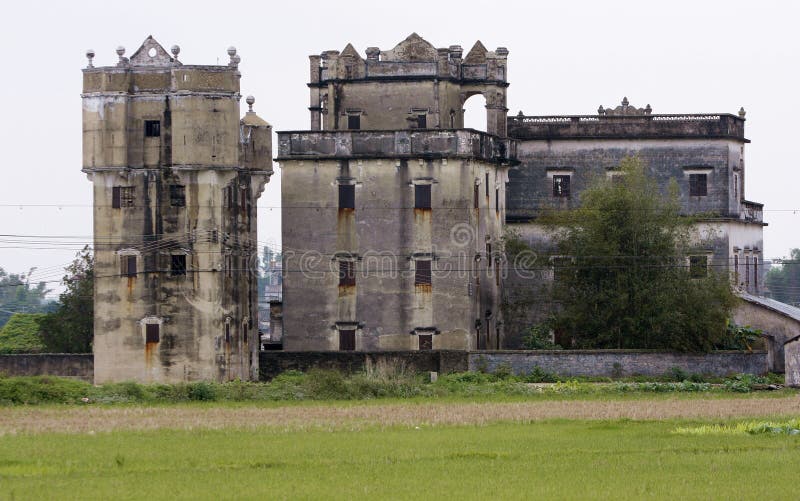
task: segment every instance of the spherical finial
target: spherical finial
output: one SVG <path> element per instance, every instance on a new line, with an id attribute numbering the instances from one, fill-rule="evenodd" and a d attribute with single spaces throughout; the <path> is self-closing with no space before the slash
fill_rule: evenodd
<path id="1" fill-rule="evenodd" d="M 121 46 L 118 46 L 116 50 L 116 52 L 121 59 L 124 55 L 126 50 L 125 47 Z"/>
<path id="2" fill-rule="evenodd" d="M 175 59 L 177 59 L 180 52 L 180 47 L 177 45 L 173 45 L 170 50 L 173 55 Z"/>
<path id="3" fill-rule="evenodd" d="M 228 55 L 232 58 L 237 53 L 237 49 L 233 46 L 230 46 L 227 50 Z"/>
<path id="4" fill-rule="evenodd" d="M 628 106 L 629 104 L 628 98 L 627 97 L 623 97 L 622 103 L 621 101 L 622 106 Z"/>
<path id="5" fill-rule="evenodd" d="M 745 118 L 746 112 L 744 108 L 742 107 L 741 107 L 738 113 L 739 117 L 741 118 Z"/>
<path id="6" fill-rule="evenodd" d="M 234 65 L 238 65 L 240 63 L 241 59 L 242 58 L 238 55 L 234 55 L 231 59 L 231 61 Z"/>
<path id="7" fill-rule="evenodd" d="M 249 112 L 253 112 L 253 104 L 255 103 L 255 99 L 254 96 L 250 95 L 249 94 L 246 98 L 246 103 L 248 104 L 249 108 Z"/>
<path id="8" fill-rule="evenodd" d="M 88 66 L 89 68 L 93 68 L 93 59 L 95 56 L 95 51 L 92 49 L 87 49 L 86 54 L 85 52 L 86 57 L 88 60 Z"/>
<path id="9" fill-rule="evenodd" d="M 605 114 L 605 110 L 603 106 L 601 104 L 598 109 L 598 115 L 603 115 Z"/>

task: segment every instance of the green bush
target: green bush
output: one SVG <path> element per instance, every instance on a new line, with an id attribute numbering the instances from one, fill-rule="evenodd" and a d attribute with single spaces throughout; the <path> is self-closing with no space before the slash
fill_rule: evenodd
<path id="1" fill-rule="evenodd" d="M 40 322 L 47 315 L 42 313 L 16 313 L 10 317 L 8 321 L 0 330 L 0 353 L 37 353 L 42 352 L 44 348 L 44 344 L 40 336 L 41 327 Z"/>
<path id="2" fill-rule="evenodd" d="M 532 370 L 524 379 L 525 382 L 532 383 L 553 383 L 557 381 L 557 378 L 555 374 L 546 371 L 541 368 L 537 364 Z"/>

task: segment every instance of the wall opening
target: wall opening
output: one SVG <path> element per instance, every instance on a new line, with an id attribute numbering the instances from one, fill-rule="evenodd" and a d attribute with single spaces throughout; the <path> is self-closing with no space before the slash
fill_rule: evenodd
<path id="1" fill-rule="evenodd" d="M 475 129 L 481 131 L 487 131 L 487 127 L 488 121 L 487 117 L 486 100 L 482 94 L 474 94 L 465 101 L 463 109 L 464 111 L 464 127 Z"/>

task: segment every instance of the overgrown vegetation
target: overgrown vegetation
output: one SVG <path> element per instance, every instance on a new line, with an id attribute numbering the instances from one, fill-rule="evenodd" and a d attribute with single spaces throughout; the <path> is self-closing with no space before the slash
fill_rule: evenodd
<path id="1" fill-rule="evenodd" d="M 0 267 L 0 329 L 16 313 L 38 313 L 47 312 L 50 306 L 45 297 L 48 291 L 44 282 L 36 284 L 31 284 L 30 277 L 36 269 L 32 267 L 27 274 L 9 274 Z"/>
<path id="2" fill-rule="evenodd" d="M 529 374 L 515 377 L 508 368 L 501 367 L 494 373 L 471 372 L 443 375 L 433 382 L 421 374 L 366 372 L 347 376 L 337 371 L 313 370 L 306 373 L 287 371 L 269 382 L 248 382 L 236 381 L 224 383 L 203 382 L 171 384 L 142 384 L 127 382 L 96 386 L 77 380 L 49 377 L 0 377 L 0 405 L 67 404 L 167 403 L 217 401 L 269 401 L 358 400 L 425 397 L 430 398 L 466 397 L 539 396 L 684 392 L 749 392 L 779 381 L 779 376 L 767 377 L 739 375 L 726 379 L 704 379 L 697 376 L 687 376 L 683 381 L 674 381 L 675 374 L 667 374 L 660 378 L 629 378 L 615 382 L 605 378 L 600 384 L 587 378 L 561 378 L 536 366 Z M 711 381 L 722 384 L 712 385 Z"/>
<path id="3" fill-rule="evenodd" d="M 73 262 L 66 268 L 66 274 L 62 280 L 67 289 L 60 295 L 57 309 L 41 320 L 42 341 L 46 351 L 53 353 L 88 353 L 92 352 L 93 332 L 93 308 L 94 259 L 88 247 L 84 247 L 77 255 Z"/>
<path id="4" fill-rule="evenodd" d="M 553 318 L 558 340 L 565 348 L 620 349 L 663 349 L 683 351 L 709 351 L 726 337 L 727 320 L 736 301 L 727 273 L 691 259 L 698 243 L 692 241 L 691 220 L 681 215 L 677 185 L 672 183 L 667 193 L 661 192 L 656 181 L 648 176 L 639 159 L 630 158 L 623 161 L 613 179 L 601 178 L 580 194 L 580 208 L 572 210 L 553 210 L 540 219 L 555 235 L 557 249 L 551 258 L 554 271 L 553 299 L 561 305 Z"/>
<path id="5" fill-rule="evenodd" d="M 43 351 L 44 347 L 40 334 L 41 329 L 40 322 L 47 315 L 39 313 L 28 314 L 20 313 L 16 313 L 10 317 L 8 321 L 0 330 L 0 354 L 29 353 L 37 353 Z"/>

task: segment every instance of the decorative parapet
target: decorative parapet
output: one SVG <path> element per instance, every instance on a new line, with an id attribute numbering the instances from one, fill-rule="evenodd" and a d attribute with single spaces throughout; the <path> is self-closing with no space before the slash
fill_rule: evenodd
<path id="1" fill-rule="evenodd" d="M 735 139 L 745 142 L 749 142 L 744 136 L 744 118 L 730 114 L 662 114 L 656 115 L 647 113 L 627 114 L 614 114 L 559 116 L 526 116 L 521 114 L 508 118 L 508 135 L 517 139 L 617 139 L 678 138 L 718 138 Z"/>
<path id="2" fill-rule="evenodd" d="M 447 129 L 441 130 L 360 131 L 356 130 L 336 131 L 288 131 L 278 132 L 278 160 L 369 158 L 393 158 L 398 159 L 421 158 L 464 158 L 477 159 L 500 164 L 517 164 L 516 141 L 495 136 L 471 129 Z"/>

